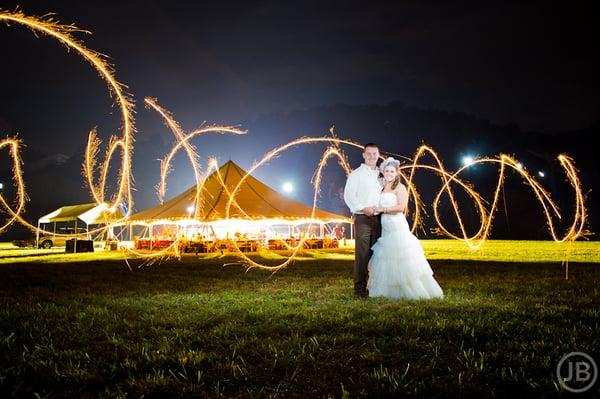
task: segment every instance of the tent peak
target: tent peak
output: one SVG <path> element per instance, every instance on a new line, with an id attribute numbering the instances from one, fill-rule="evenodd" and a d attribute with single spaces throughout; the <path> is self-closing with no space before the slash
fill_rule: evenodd
<path id="1" fill-rule="evenodd" d="M 237 163 L 230 159 L 228 160 L 222 164 L 220 168 L 225 168 L 223 167 L 229 166 L 231 165 L 236 167 L 242 169 Z"/>

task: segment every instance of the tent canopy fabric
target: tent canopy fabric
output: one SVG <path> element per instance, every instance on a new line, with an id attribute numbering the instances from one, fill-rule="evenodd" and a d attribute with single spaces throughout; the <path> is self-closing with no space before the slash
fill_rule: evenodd
<path id="1" fill-rule="evenodd" d="M 112 212 L 108 210 L 105 204 L 88 203 L 86 204 L 82 204 L 66 206 L 61 207 L 48 214 L 43 216 L 38 219 L 38 223 L 43 223 L 66 222 L 80 220 L 89 225 L 94 224 L 103 224 L 123 218 L 123 214 L 119 209 Z"/>
<path id="2" fill-rule="evenodd" d="M 231 207 L 229 217 L 235 219 L 257 220 L 262 219 L 297 220 L 310 218 L 312 208 L 297 201 L 288 198 L 272 189 L 249 174 L 244 181 L 237 192 Z M 202 222 L 210 222 L 225 219 L 229 195 L 235 188 L 247 172 L 232 161 L 228 161 L 216 171 L 207 178 L 201 194 L 201 201 L 202 207 L 196 219 Z M 196 185 L 171 199 L 154 207 L 135 214 L 129 218 L 127 222 L 150 222 L 162 220 L 176 220 L 193 218 L 193 212 L 189 211 L 195 205 Z M 324 211 L 315 208 L 314 219 L 325 221 L 351 222 L 348 217 Z"/>
<path id="3" fill-rule="evenodd" d="M 124 214 L 119 208 L 111 210 L 107 208 L 106 204 L 101 204 L 94 207 L 80 215 L 79 219 L 84 221 L 87 225 L 103 224 L 107 224 L 115 222 L 124 218 Z"/>

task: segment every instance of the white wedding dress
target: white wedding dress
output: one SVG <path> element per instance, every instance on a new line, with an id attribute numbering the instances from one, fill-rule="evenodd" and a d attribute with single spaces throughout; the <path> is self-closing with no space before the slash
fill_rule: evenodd
<path id="1" fill-rule="evenodd" d="M 411 232 L 404 214 L 383 214 L 381 218 L 382 235 L 373 246 L 373 254 L 370 260 L 368 287 L 370 297 L 384 297 L 396 299 L 422 299 L 443 297 L 443 291 L 433 276 L 433 272 L 425 256 L 419 241 Z M 395 193 L 385 192 L 380 195 L 380 206 L 385 207 L 396 206 L 397 200 Z"/>

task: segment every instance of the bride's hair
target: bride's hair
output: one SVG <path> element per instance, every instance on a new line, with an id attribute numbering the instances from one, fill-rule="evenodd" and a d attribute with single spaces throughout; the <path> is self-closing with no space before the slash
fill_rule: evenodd
<path id="1" fill-rule="evenodd" d="M 400 165 L 400 161 L 392 157 L 389 157 L 383 161 L 380 166 L 380 171 L 382 175 L 386 167 L 391 166 L 395 167 L 397 173 L 396 177 L 392 183 L 391 190 L 395 190 L 400 182 L 401 175 L 399 169 Z"/>

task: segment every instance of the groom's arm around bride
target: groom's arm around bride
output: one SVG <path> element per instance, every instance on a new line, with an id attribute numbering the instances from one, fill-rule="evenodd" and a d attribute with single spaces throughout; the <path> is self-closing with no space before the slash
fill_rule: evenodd
<path id="1" fill-rule="evenodd" d="M 372 252 L 371 248 L 379 236 L 380 232 L 380 222 L 375 210 L 379 203 L 379 197 L 381 186 L 378 179 L 379 173 L 377 166 L 379 155 L 379 150 L 376 144 L 370 143 L 363 148 L 363 155 L 364 163 L 352 172 L 348 177 L 344 191 L 344 200 L 352 212 L 355 235 L 354 289 L 355 295 L 362 298 L 367 297 L 368 265 Z"/>

